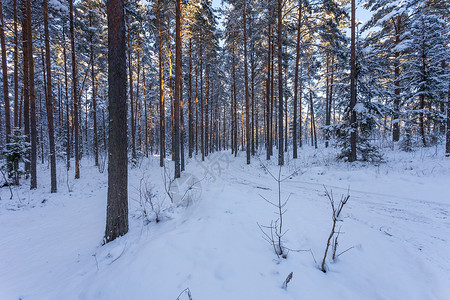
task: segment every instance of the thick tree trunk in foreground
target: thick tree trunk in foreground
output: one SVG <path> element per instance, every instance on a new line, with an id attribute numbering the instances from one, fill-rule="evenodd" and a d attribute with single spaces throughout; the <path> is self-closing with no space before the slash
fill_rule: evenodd
<path id="1" fill-rule="evenodd" d="M 179 178 L 181 173 L 180 166 L 180 120 L 181 86 L 182 67 L 181 64 L 182 63 L 181 56 L 181 0 L 176 0 L 176 30 L 175 34 L 176 48 L 176 59 L 175 82 L 175 88 L 174 111 L 174 140 L 172 141 L 174 149 L 175 172 L 174 177 Z"/>
<path id="2" fill-rule="evenodd" d="M 107 218 L 104 242 L 107 243 L 128 232 L 128 210 L 127 187 L 127 87 L 126 58 L 125 22 L 124 17 L 124 4 L 123 0 L 108 0 L 107 5 L 108 27 L 108 87 L 109 109 L 109 144 L 115 146 L 109 147 L 108 170 L 108 189 Z"/>

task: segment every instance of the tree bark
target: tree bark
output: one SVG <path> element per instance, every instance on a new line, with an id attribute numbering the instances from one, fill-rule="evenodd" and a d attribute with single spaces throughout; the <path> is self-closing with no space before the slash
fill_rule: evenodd
<path id="1" fill-rule="evenodd" d="M 161 0 L 158 0 L 157 8 L 158 30 L 158 46 L 159 52 L 158 50 L 159 70 L 159 91 L 160 113 L 160 150 L 159 148 L 160 156 L 160 167 L 164 167 L 165 149 L 165 114 L 164 91 L 164 71 L 163 67 L 162 46 L 162 42 L 161 19 Z"/>
<path id="2" fill-rule="evenodd" d="M 13 3 L 14 25 L 14 127 L 16 128 L 20 127 L 18 111 L 19 113 L 19 95 L 18 72 L 18 37 L 17 22 L 18 24 L 17 15 L 17 0 L 14 0 Z"/>
<path id="3" fill-rule="evenodd" d="M 93 142 L 94 158 L 95 166 L 99 166 L 98 153 L 98 143 L 97 120 L 97 110 L 96 87 L 95 79 L 94 58 L 94 50 L 93 37 L 94 33 L 90 33 L 90 43 L 91 65 L 91 71 L 92 93 L 92 99 L 93 121 L 93 137 L 94 141 Z M 92 25 L 92 16 L 90 12 L 89 14 L 89 23 L 91 27 Z"/>
<path id="4" fill-rule="evenodd" d="M 173 143 L 175 159 L 175 178 L 179 178 L 181 173 L 180 166 L 180 103 L 182 102 L 181 97 L 181 78 L 182 74 L 181 41 L 181 0 L 176 0 L 176 18 L 175 41 L 176 47 L 175 51 L 176 57 L 175 84 L 174 114 L 174 139 Z"/>
<path id="5" fill-rule="evenodd" d="M 73 120 L 75 139 L 75 179 L 80 178 L 79 159 L 80 161 L 79 152 L 79 132 L 80 134 L 79 125 L 79 112 L 78 105 L 79 107 L 78 91 L 77 76 L 76 56 L 74 38 L 75 40 L 74 33 L 74 23 L 73 0 L 69 0 L 70 22 L 71 47 L 72 57 L 72 78 L 73 100 Z"/>
<path id="6" fill-rule="evenodd" d="M 298 94 L 299 68 L 300 60 L 300 46 L 301 38 L 302 16 L 302 0 L 299 0 L 298 16 L 298 20 L 297 22 L 298 26 L 297 31 L 296 54 L 295 70 L 294 81 L 294 90 L 293 125 L 293 157 L 295 160 L 298 156 L 297 131 L 297 116 Z M 301 122 L 301 113 L 300 115 L 300 124 Z M 300 147 L 301 145 L 301 138 L 300 140 Z M 301 110 L 301 104 L 300 107 Z M 301 98 L 300 101 L 301 103 Z"/>
<path id="7" fill-rule="evenodd" d="M 283 138 L 283 85 L 282 62 L 282 8 L 283 2 L 282 0 L 278 0 L 278 6 L 277 10 L 278 16 L 278 29 L 277 33 L 278 37 L 278 92 L 278 126 L 279 132 L 278 137 L 279 141 L 278 150 L 278 165 L 284 165 L 284 154 L 283 147 L 284 143 Z"/>
<path id="8" fill-rule="evenodd" d="M 243 11 L 243 16 L 244 38 L 244 70 L 245 92 L 245 97 L 246 119 L 246 148 L 247 160 L 247 164 L 250 164 L 250 125 L 249 120 L 250 122 L 249 109 L 250 111 L 249 105 L 249 101 L 248 78 L 248 73 L 247 50 L 247 41 L 246 8 L 246 0 L 244 0 Z"/>
<path id="9" fill-rule="evenodd" d="M 398 142 L 400 138 L 400 126 L 399 122 L 400 98 L 400 65 L 399 61 L 400 52 L 394 52 L 394 83 L 395 87 L 394 92 L 394 110 L 393 117 L 394 121 L 393 126 L 393 141 Z M 393 19 L 395 34 L 395 47 L 400 43 L 400 36 L 401 16 L 397 16 L 397 20 Z"/>
<path id="10" fill-rule="evenodd" d="M 31 153 L 30 176 L 30 189 L 37 189 L 37 169 L 36 171 L 37 163 L 37 137 L 36 114 L 36 99 L 35 95 L 34 72 L 33 45 L 32 38 L 32 29 L 31 22 L 32 24 L 31 13 L 31 0 L 26 0 L 26 16 L 27 20 L 26 24 L 27 28 L 27 39 L 28 45 L 27 49 L 29 69 L 29 102 L 30 124 Z"/>
<path id="11" fill-rule="evenodd" d="M 56 159 L 55 142 L 54 131 L 53 108 L 53 97 L 52 88 L 51 67 L 50 48 L 48 18 L 48 11 L 47 0 L 43 0 L 44 22 L 45 48 L 45 54 L 47 82 L 47 88 L 46 107 L 49 139 L 50 155 L 51 182 L 51 193 L 57 193 L 56 163 Z"/>
<path id="12" fill-rule="evenodd" d="M 356 64 L 355 41 L 355 22 L 356 18 L 355 9 L 355 0 L 351 0 L 351 62 L 350 60 L 351 67 L 351 72 L 350 93 L 351 91 L 350 100 L 350 112 L 351 116 L 350 121 L 351 132 L 350 139 L 350 154 L 348 160 L 352 162 L 356 161 L 357 157 L 356 151 L 357 135 L 357 131 L 356 112 L 354 108 L 356 104 Z"/>
<path id="13" fill-rule="evenodd" d="M 110 144 L 115 146 L 109 148 L 108 175 L 108 191 L 107 218 L 104 242 L 107 243 L 128 232 L 128 204 L 127 181 L 127 97 L 126 50 L 124 8 L 124 4 L 123 0 L 107 0 L 107 6 L 108 28 L 108 87 L 109 109 L 109 134 Z"/>
<path id="14" fill-rule="evenodd" d="M 201 144 L 202 161 L 204 161 L 205 157 L 204 136 L 204 115 L 203 94 L 203 60 L 202 45 L 200 45 L 200 113 L 201 117 L 200 124 L 200 136 L 201 134 L 200 141 L 201 139 L 200 146 Z"/>
<path id="15" fill-rule="evenodd" d="M 66 128 L 67 132 L 66 139 L 66 167 L 68 171 L 70 169 L 71 147 L 71 136 L 70 115 L 70 111 L 69 107 L 70 107 L 69 101 L 68 90 L 68 79 L 67 64 L 66 45 L 64 23 L 63 26 L 63 50 L 64 66 L 65 88 L 66 111 Z"/>
<path id="16" fill-rule="evenodd" d="M 0 37 L 2 52 L 1 57 L 2 55 L 2 62 L 3 84 L 4 102 L 5 118 L 5 122 L 6 142 L 10 138 L 8 137 L 11 133 L 11 127 L 10 106 L 9 95 L 8 82 L 8 78 L 7 57 L 5 41 L 4 25 L 3 8 L 2 1 L 0 0 L 0 22 L 1 20 L 0 29 Z"/>
<path id="17" fill-rule="evenodd" d="M 192 101 L 192 41 L 193 40 L 189 39 L 189 77 L 188 82 L 189 86 L 188 97 L 188 123 L 189 123 L 188 127 L 189 134 L 188 132 L 189 138 L 189 158 L 192 158 L 194 147 L 193 123 Z"/>

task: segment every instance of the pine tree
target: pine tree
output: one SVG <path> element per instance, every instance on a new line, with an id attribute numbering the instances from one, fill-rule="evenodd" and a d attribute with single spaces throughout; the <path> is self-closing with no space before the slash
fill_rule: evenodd
<path id="1" fill-rule="evenodd" d="M 107 216 L 105 235 L 104 241 L 107 243 L 128 232 L 128 224 L 127 161 L 127 99 L 126 92 L 127 88 L 126 67 L 126 37 L 124 9 L 124 0 L 107 0 L 107 6 L 108 28 L 108 87 L 109 109 L 109 136 L 110 144 L 115 146 L 109 148 L 108 173 L 108 193 Z"/>

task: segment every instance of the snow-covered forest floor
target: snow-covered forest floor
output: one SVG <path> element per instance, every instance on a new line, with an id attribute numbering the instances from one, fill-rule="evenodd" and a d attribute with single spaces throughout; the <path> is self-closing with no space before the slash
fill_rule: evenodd
<path id="1" fill-rule="evenodd" d="M 106 216 L 107 172 L 100 173 L 90 160 L 83 157 L 80 180 L 73 179 L 73 169 L 67 174 L 61 161 L 58 172 L 58 194 L 50 194 L 50 177 L 47 165 L 39 167 L 39 189 L 30 191 L 28 182 L 19 188 L 14 187 L 12 200 L 8 187 L 0 188 L 0 299 L 178 299 L 189 299 L 186 287 L 194 300 L 251 299 L 450 299 L 450 158 L 443 158 L 441 147 L 424 149 L 412 153 L 385 151 L 385 162 L 377 166 L 359 162 L 351 164 L 335 160 L 335 150 L 303 147 L 299 152 L 299 160 L 288 159 L 281 172 L 285 176 L 297 172 L 281 184 L 282 199 L 290 197 L 283 220 L 284 245 L 291 250 L 286 259 L 278 258 L 270 244 L 265 241 L 258 224 L 267 225 L 277 218 L 276 208 L 264 200 L 277 201 L 277 184 L 256 158 L 246 166 L 244 151 L 235 158 L 228 152 L 213 153 L 202 163 L 199 159 L 187 159 L 186 171 L 178 184 L 169 188 L 176 204 L 172 204 L 164 188 L 164 176 L 157 156 L 139 161 L 139 167 L 129 169 L 129 213 L 130 232 L 126 235 L 102 247 Z M 342 213 L 341 231 L 337 253 L 350 249 L 333 261 L 327 257 L 327 274 L 319 270 L 332 224 L 330 203 L 324 193 L 324 185 L 333 192 L 336 201 L 349 190 L 350 198 Z M 141 200 L 146 189 L 151 194 L 154 208 L 161 207 L 160 222 L 156 223 L 151 211 L 145 219 Z M 261 154 L 262 161 L 274 175 L 278 173 L 275 158 L 268 163 Z M 294 274 L 286 289 L 281 286 L 290 272 Z"/>

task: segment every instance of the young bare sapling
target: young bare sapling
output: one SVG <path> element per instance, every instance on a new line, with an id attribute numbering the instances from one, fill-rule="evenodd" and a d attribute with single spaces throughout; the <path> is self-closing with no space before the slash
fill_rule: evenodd
<path id="1" fill-rule="evenodd" d="M 277 176 L 274 176 L 261 160 L 260 161 L 261 165 L 270 175 L 277 183 L 278 191 L 278 198 L 276 202 L 271 201 L 261 195 L 259 196 L 270 204 L 276 208 L 277 219 L 271 221 L 269 226 L 263 226 L 259 224 L 258 225 L 264 236 L 262 237 L 271 244 L 277 257 L 287 258 L 288 253 L 289 249 L 283 245 L 283 237 L 287 231 L 283 229 L 283 217 L 286 211 L 285 208 L 290 198 L 291 194 L 290 194 L 285 201 L 282 201 L 281 192 L 281 183 L 286 180 L 290 178 L 295 174 L 297 174 L 297 171 L 285 177 L 281 178 L 282 166 L 279 167 L 279 171 Z"/>
<path id="2" fill-rule="evenodd" d="M 149 223 L 153 220 L 157 223 L 161 221 L 161 216 L 163 208 L 163 204 L 164 200 L 160 200 L 154 192 L 152 187 L 148 181 L 143 176 L 140 181 L 139 194 L 139 200 L 140 210 L 143 217 L 147 225 Z"/>
<path id="3" fill-rule="evenodd" d="M 336 231 L 337 222 L 343 222 L 340 218 L 341 213 L 344 206 L 350 198 L 349 191 L 347 191 L 347 195 L 341 195 L 341 201 L 336 205 L 332 191 L 329 192 L 327 188 L 324 185 L 325 193 L 330 203 L 332 210 L 332 228 L 329 237 L 328 237 L 325 251 L 321 266 L 322 272 L 326 273 L 326 264 L 325 262 L 327 257 L 328 251 L 330 246 L 332 246 L 332 258 L 333 260 L 337 257 L 336 254 L 338 243 L 338 239 L 341 232 L 340 229 Z"/>

